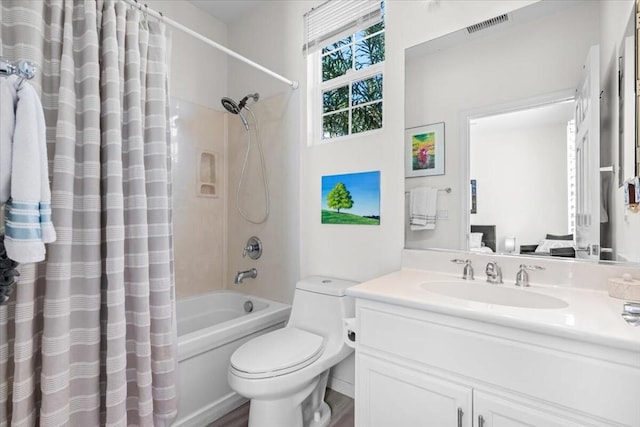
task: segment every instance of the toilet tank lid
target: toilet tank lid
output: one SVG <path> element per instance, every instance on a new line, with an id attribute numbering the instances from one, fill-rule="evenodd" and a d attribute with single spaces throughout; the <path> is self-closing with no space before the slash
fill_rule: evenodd
<path id="1" fill-rule="evenodd" d="M 311 276 L 301 279 L 297 284 L 297 289 L 329 295 L 338 296 L 344 296 L 346 289 L 359 283 L 357 282 L 323 276 Z"/>

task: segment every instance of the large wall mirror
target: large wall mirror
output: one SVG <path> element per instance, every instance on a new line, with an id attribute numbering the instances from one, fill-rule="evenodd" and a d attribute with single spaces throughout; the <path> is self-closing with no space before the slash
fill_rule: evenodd
<path id="1" fill-rule="evenodd" d="M 640 263 L 640 216 L 625 205 L 624 184 L 638 175 L 637 99 L 635 91 L 637 50 L 634 0 L 544 0 L 408 49 L 405 53 L 405 144 L 406 171 L 405 188 L 405 247 L 411 249 L 443 249 L 520 255 L 524 257 L 551 257 L 601 261 Z"/>

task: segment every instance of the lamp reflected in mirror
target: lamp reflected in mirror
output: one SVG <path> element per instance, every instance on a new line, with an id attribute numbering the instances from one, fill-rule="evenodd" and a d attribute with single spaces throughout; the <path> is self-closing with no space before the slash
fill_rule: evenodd
<path id="1" fill-rule="evenodd" d="M 506 253 L 511 254 L 516 252 L 516 238 L 514 237 L 506 237 L 504 243 L 505 251 Z"/>

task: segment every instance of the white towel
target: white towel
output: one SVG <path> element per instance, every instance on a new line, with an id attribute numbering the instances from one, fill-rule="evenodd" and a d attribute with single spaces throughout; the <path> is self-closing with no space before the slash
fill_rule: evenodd
<path id="1" fill-rule="evenodd" d="M 7 202 L 11 194 L 11 174 L 12 148 L 15 120 L 15 110 L 17 99 L 16 87 L 13 80 L 9 78 L 4 79 L 0 78 L 0 205 Z"/>
<path id="2" fill-rule="evenodd" d="M 11 76 L 2 82 L 2 86 L 11 85 L 16 94 L 14 106 L 15 115 L 13 124 L 9 123 L 11 116 L 9 107 L 3 98 L 0 113 L 3 116 L 8 113 L 9 119 L 0 118 L 2 125 L 8 125 L 14 129 L 11 144 L 10 197 L 6 202 L 5 223 L 5 245 L 8 257 L 20 263 L 29 263 L 42 261 L 46 257 L 44 244 L 56 241 L 56 234 L 51 219 L 51 198 L 48 177 L 48 168 L 46 146 L 46 132 L 43 109 L 39 98 L 35 90 L 31 85 L 15 76 Z M 2 94 L 11 92 L 11 87 L 2 89 Z M 1 143 L 4 147 L 6 135 L 4 131 Z M 3 160 L 3 170 L 6 165 Z"/>
<path id="3" fill-rule="evenodd" d="M 427 230 L 434 230 L 436 225 L 437 203 L 438 190 L 436 188 L 422 187 L 421 187 L 410 190 L 410 228 L 412 231 Z"/>

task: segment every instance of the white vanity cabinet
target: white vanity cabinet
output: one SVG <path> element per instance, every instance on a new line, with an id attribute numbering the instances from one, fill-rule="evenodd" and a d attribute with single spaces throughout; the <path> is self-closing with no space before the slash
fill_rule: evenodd
<path id="1" fill-rule="evenodd" d="M 581 422 L 576 422 L 560 414 L 552 414 L 550 408 L 539 407 L 535 408 L 531 406 L 532 402 L 520 402 L 513 400 L 516 396 L 510 396 L 511 400 L 492 395 L 486 392 L 479 390 L 474 390 L 473 406 L 474 408 L 474 426 L 479 427 L 528 427 L 533 426 L 556 427 L 575 427 L 584 426 L 585 424 Z M 571 414 L 565 413 L 568 417 Z M 597 423 L 594 425 L 603 425 Z"/>
<path id="2" fill-rule="evenodd" d="M 392 363 L 369 355 L 357 355 L 357 366 L 359 378 L 358 390 L 356 402 L 358 415 L 358 425 L 372 427 L 411 426 L 471 426 L 472 390 L 468 387 L 415 371 L 396 363 Z"/>
<path id="3" fill-rule="evenodd" d="M 640 426 L 640 352 L 634 348 L 626 349 L 551 335 L 485 321 L 480 317 L 473 319 L 441 312 L 416 309 L 358 297 L 356 304 L 358 338 L 356 352 L 356 427 L 501 427 Z"/>

